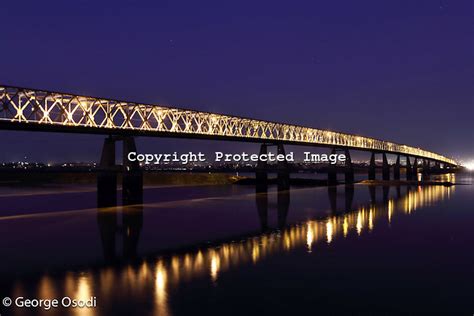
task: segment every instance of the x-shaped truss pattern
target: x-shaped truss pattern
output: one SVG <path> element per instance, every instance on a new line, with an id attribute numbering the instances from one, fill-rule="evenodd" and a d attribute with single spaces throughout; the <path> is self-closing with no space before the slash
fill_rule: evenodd
<path id="1" fill-rule="evenodd" d="M 427 158 L 454 165 L 458 165 L 456 161 L 438 154 L 418 148 L 408 146 L 361 136 L 287 124 L 232 116 L 145 104 L 37 90 L 5 86 L 0 86 L 0 121 L 57 126 L 84 127 L 98 129 L 111 129 L 147 132 L 158 132 L 162 134 L 180 134 L 191 137 L 195 135 L 234 139 L 246 139 L 259 140 L 263 142 L 280 141 L 287 143 L 305 143 L 325 146 L 348 147 L 365 150 L 383 151 Z"/>

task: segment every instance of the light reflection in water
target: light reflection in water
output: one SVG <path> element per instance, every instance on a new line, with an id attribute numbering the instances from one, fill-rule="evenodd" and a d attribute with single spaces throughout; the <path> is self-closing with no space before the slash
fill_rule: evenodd
<path id="1" fill-rule="evenodd" d="M 347 217 L 344 217 L 343 226 L 343 236 L 346 237 L 348 233 L 349 229 L 349 225 Z"/>
<path id="2" fill-rule="evenodd" d="M 308 252 L 311 253 L 312 251 L 312 246 L 314 235 L 313 229 L 311 223 L 308 222 L 307 225 L 307 239 L 306 243 L 307 243 Z"/>
<path id="3" fill-rule="evenodd" d="M 54 287 L 54 283 L 48 275 L 44 275 L 39 282 L 38 295 L 38 297 L 42 299 L 46 299 L 55 298 L 56 296 L 56 291 Z"/>
<path id="4" fill-rule="evenodd" d="M 167 272 L 163 264 L 162 260 L 158 260 L 156 267 L 155 286 L 155 302 L 156 314 L 165 316 L 170 314 L 169 312 L 167 292 Z"/>
<path id="5" fill-rule="evenodd" d="M 211 255 L 210 274 L 213 281 L 216 282 L 217 280 L 220 264 L 220 258 L 218 254 L 213 250 L 211 250 L 212 254 Z"/>
<path id="6" fill-rule="evenodd" d="M 333 236 L 333 225 L 330 218 L 327 222 L 326 225 L 326 231 L 327 243 L 330 244 L 332 240 Z"/>
<path id="7" fill-rule="evenodd" d="M 432 205 L 437 202 L 449 198 L 455 187 L 433 186 L 419 187 L 408 190 L 407 194 L 399 199 L 389 199 L 386 203 L 359 207 L 354 211 L 340 215 L 318 220 L 309 220 L 303 224 L 291 226 L 281 231 L 276 231 L 247 239 L 246 241 L 226 243 L 218 247 L 198 250 L 157 259 L 156 264 L 151 264 L 145 261 L 135 268 L 131 266 L 126 268 L 120 273 L 116 273 L 109 267 L 102 269 L 97 273 L 88 272 L 79 274 L 67 273 L 63 280 L 64 284 L 56 284 L 45 275 L 40 282 L 37 291 L 37 297 L 49 297 L 59 295 L 57 289 L 63 288 L 66 295 L 78 298 L 87 299 L 94 295 L 108 297 L 113 291 L 117 284 L 139 295 L 147 292 L 150 287 L 154 287 L 154 309 L 157 315 L 171 315 L 169 304 L 169 291 L 182 283 L 192 279 L 209 277 L 212 282 L 217 283 L 220 275 L 230 268 L 249 263 L 255 264 L 273 254 L 298 248 L 305 248 L 309 254 L 320 241 L 332 248 L 338 237 L 345 237 L 352 235 L 362 235 L 365 229 L 372 231 L 381 223 L 392 223 L 395 216 L 403 214 L 411 214 L 419 208 Z M 74 309 L 76 315 L 96 315 L 97 311 L 93 309 Z M 14 288 L 17 296 L 22 295 L 22 283 L 17 283 Z"/>
<path id="8" fill-rule="evenodd" d="M 388 222 L 391 223 L 392 216 L 394 211 L 394 203 L 393 199 L 390 199 L 388 202 L 388 210 L 387 212 Z"/>
<path id="9" fill-rule="evenodd" d="M 365 212 L 364 208 L 363 208 L 357 212 L 357 220 L 356 224 L 357 234 L 360 235 L 363 227 L 362 221 L 363 215 Z"/>
<path id="10" fill-rule="evenodd" d="M 80 300 L 87 301 L 93 296 L 91 288 L 91 279 L 90 274 L 85 274 L 78 277 L 77 283 L 77 288 L 73 295 L 70 296 L 75 299 Z M 90 308 L 72 308 L 74 315 L 79 315 L 83 316 L 94 315 L 94 310 Z"/>
<path id="11" fill-rule="evenodd" d="M 436 176 L 438 180 L 438 181 L 443 182 L 447 182 L 456 183 L 456 174 L 454 173 L 449 173 L 445 174 L 441 174 Z"/>

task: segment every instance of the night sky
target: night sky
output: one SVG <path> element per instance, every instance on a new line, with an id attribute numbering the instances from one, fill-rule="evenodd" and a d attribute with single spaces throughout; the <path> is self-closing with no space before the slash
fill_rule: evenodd
<path id="1" fill-rule="evenodd" d="M 0 83 L 183 107 L 285 122 L 361 134 L 416 146 L 465 160 L 474 159 L 473 132 L 474 112 L 473 9 L 471 0 L 345 1 L 100 1 L 0 1 L 1 18 L 0 53 L 1 60 Z M 30 161 L 94 161 L 98 159 L 103 136 L 0 131 L 3 140 L 0 162 L 25 158 Z M 256 145 L 240 145 L 202 141 L 181 141 L 147 138 L 138 141 L 140 151 L 197 150 L 204 146 L 221 150 L 257 149 Z"/>

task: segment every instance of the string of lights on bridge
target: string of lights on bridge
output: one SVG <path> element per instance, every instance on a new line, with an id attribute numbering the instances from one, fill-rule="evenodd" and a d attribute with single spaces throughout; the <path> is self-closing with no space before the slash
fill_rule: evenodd
<path id="1" fill-rule="evenodd" d="M 6 86 L 0 86 L 0 127 L 8 123 L 10 128 L 17 125 L 18 129 L 25 128 L 44 128 L 49 130 L 69 128 L 83 129 L 88 131 L 110 133 L 117 131 L 162 136 L 171 136 L 213 138 L 233 140 L 272 142 L 341 147 L 348 147 L 354 149 L 384 152 L 407 155 L 430 159 L 453 165 L 459 165 L 454 159 L 423 149 L 367 137 L 301 126 L 233 116 L 146 104 L 38 90 Z"/>

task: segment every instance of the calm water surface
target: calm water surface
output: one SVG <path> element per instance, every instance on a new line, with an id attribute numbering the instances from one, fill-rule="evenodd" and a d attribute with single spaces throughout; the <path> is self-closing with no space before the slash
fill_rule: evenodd
<path id="1" fill-rule="evenodd" d="M 268 194 L 257 194 L 252 186 L 206 186 L 145 189 L 144 205 L 97 209 L 96 192 L 92 187 L 24 189 L 0 188 L 0 245 L 2 252 L 0 263 L 1 297 L 60 298 L 67 296 L 80 299 L 97 298 L 97 307 L 88 309 L 50 309 L 1 308 L 1 315 L 278 315 L 311 314 L 376 315 L 421 314 L 472 315 L 474 311 L 474 255 L 472 249 L 474 238 L 474 190 L 472 185 L 444 186 L 378 187 L 359 184 L 352 187 L 293 188 L 288 192 L 280 192 L 270 186 Z M 458 175 L 457 182 L 471 183 L 471 177 Z"/>

